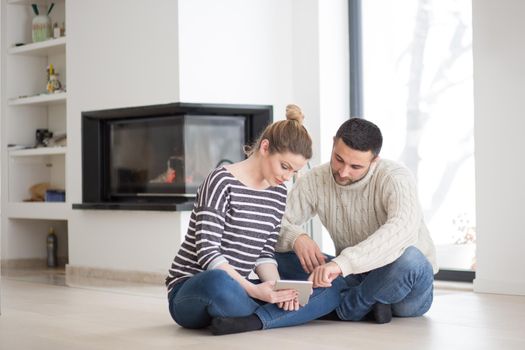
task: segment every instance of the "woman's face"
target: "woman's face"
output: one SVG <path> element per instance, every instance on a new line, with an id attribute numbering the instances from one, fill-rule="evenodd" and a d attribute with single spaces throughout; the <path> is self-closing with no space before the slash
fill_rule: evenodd
<path id="1" fill-rule="evenodd" d="M 272 186 L 277 186 L 287 181 L 307 163 L 307 159 L 301 155 L 295 154 L 289 152 L 281 153 L 276 153 L 270 154 L 263 140 L 261 145 L 262 161 L 262 169 L 265 180 Z"/>

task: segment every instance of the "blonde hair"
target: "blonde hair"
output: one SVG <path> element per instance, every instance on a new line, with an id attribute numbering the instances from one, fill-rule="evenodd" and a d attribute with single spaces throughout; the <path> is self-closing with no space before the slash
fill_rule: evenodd
<path id="1" fill-rule="evenodd" d="M 262 140 L 268 140 L 269 144 L 269 150 L 270 154 L 277 153 L 284 153 L 289 152 L 293 154 L 301 155 L 306 159 L 312 158 L 312 141 L 306 129 L 302 124 L 304 119 L 304 115 L 301 110 L 297 105 L 291 104 L 286 106 L 286 120 L 277 121 L 267 126 L 252 146 L 245 149 L 247 156 L 251 156 L 256 151 L 260 148 Z"/>

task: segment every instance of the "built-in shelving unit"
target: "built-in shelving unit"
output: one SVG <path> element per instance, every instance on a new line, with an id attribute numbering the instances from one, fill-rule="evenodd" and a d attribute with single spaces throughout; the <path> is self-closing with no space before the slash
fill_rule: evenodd
<path id="1" fill-rule="evenodd" d="M 67 99 L 67 92 L 59 92 L 61 93 L 45 94 L 41 94 L 33 96 L 29 96 L 19 97 L 8 100 L 8 106 L 24 106 L 28 105 L 39 106 L 45 106 L 57 104 L 65 104 Z"/>
<path id="2" fill-rule="evenodd" d="M 9 203 L 6 208 L 7 216 L 12 219 L 33 219 L 56 220 L 68 220 L 69 205 L 65 203 L 59 203 L 61 202 L 53 203 L 31 202 L 22 202 L 20 203 Z"/>
<path id="3" fill-rule="evenodd" d="M 9 157 L 18 157 L 37 156 L 60 155 L 64 155 L 68 152 L 66 147 L 42 147 L 40 148 L 33 148 L 25 149 L 9 150 Z"/>
<path id="4" fill-rule="evenodd" d="M 2 18 L 6 20 L 0 24 L 2 32 L 2 72 L 1 76 L 3 89 L 1 102 L 2 196 L 2 235 L 6 235 L 9 245 L 7 252 L 15 251 L 14 256 L 1 257 L 2 259 L 33 258 L 42 258 L 41 246 L 31 243 L 30 235 L 45 235 L 48 227 L 60 228 L 62 237 L 67 234 L 67 223 L 71 206 L 67 197 L 66 179 L 67 145 L 52 147 L 37 147 L 36 133 L 38 129 L 46 129 L 55 136 L 67 133 L 67 87 L 66 50 L 67 40 L 66 36 L 54 38 L 39 42 L 32 42 L 31 24 L 34 16 L 31 4 L 38 4 L 39 14 L 45 14 L 54 2 L 53 8 L 49 15 L 52 23 L 61 26 L 66 23 L 66 0 L 1 0 L 2 4 Z M 39 202 L 34 200 L 41 197 L 41 193 L 36 192 L 48 189 L 65 191 L 65 202 Z M 47 90 L 48 68 L 52 63 L 63 88 L 49 94 Z M 34 239 L 39 242 L 46 237 L 39 237 Z"/>
<path id="5" fill-rule="evenodd" d="M 30 5 L 34 3 L 41 5 L 45 5 L 47 4 L 45 1 L 41 0 L 34 1 L 32 0 L 9 0 L 6 2 L 10 5 Z"/>
<path id="6" fill-rule="evenodd" d="M 65 53 L 66 37 L 62 37 L 55 39 L 50 39 L 42 42 L 27 44 L 19 46 L 12 47 L 8 49 L 8 55 L 18 55 L 41 56 L 48 56 L 56 54 Z"/>

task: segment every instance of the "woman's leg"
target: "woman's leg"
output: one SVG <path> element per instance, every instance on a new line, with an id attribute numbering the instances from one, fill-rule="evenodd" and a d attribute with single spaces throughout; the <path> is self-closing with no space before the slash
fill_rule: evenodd
<path id="1" fill-rule="evenodd" d="M 259 317 L 262 322 L 264 329 L 292 326 L 303 324 L 316 319 L 334 310 L 339 306 L 341 298 L 341 292 L 348 288 L 347 284 L 342 277 L 339 277 L 332 282 L 332 286 L 328 288 L 315 288 L 308 303 L 297 311 L 285 311 L 273 304 L 267 304 L 260 306 L 255 310 L 255 314 Z"/>
<path id="2" fill-rule="evenodd" d="M 208 326 L 214 317 L 236 317 L 249 315 L 253 313 L 259 304 L 249 297 L 241 285 L 232 278 L 223 270 L 209 270 L 198 274 L 192 277 L 188 280 L 177 290 L 172 294 L 169 302 L 170 312 L 174 320 L 183 327 L 188 328 L 202 328 Z"/>
<path id="3" fill-rule="evenodd" d="M 308 303 L 297 311 L 286 311 L 278 307 L 274 304 L 265 304 L 260 306 L 255 310 L 254 314 L 246 317 L 221 317 L 213 319 L 211 329 L 214 334 L 219 335 L 243 332 L 264 329 L 292 326 L 302 324 L 318 318 L 329 313 L 339 306 L 341 292 L 347 288 L 346 282 L 341 276 L 333 281 L 331 288 L 316 288 L 313 293 Z"/>

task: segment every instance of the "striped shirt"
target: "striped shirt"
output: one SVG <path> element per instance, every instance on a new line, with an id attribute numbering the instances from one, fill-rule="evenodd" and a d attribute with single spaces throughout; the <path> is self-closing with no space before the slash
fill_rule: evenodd
<path id="1" fill-rule="evenodd" d="M 257 265 L 268 262 L 276 264 L 274 257 L 274 247 L 277 241 L 285 208 L 287 192 L 285 185 L 270 187 L 264 190 L 256 190 L 247 187 L 239 181 L 224 167 L 220 167 L 208 175 L 204 182 L 199 188 L 194 206 L 190 218 L 188 230 L 179 250 L 172 263 L 166 282 L 169 293 L 174 285 L 200 272 L 214 268 L 223 263 L 227 262 L 241 275 L 246 278 Z"/>

